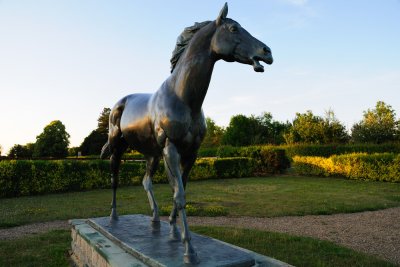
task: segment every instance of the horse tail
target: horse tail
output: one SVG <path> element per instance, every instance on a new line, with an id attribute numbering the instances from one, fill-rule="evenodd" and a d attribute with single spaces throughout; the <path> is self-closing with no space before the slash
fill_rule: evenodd
<path id="1" fill-rule="evenodd" d="M 111 155 L 110 146 L 109 142 L 107 141 L 104 145 L 101 150 L 100 159 L 104 159 L 109 156 Z"/>
<path id="2" fill-rule="evenodd" d="M 118 101 L 112 109 L 110 113 L 109 122 L 109 129 L 108 140 L 104 145 L 102 148 L 100 156 L 101 159 L 105 159 L 107 157 L 111 156 L 111 155 L 116 148 L 119 149 L 120 144 L 120 140 L 122 136 L 122 134 L 120 126 L 120 122 L 123 110 L 124 110 L 127 97 L 125 97 Z"/>

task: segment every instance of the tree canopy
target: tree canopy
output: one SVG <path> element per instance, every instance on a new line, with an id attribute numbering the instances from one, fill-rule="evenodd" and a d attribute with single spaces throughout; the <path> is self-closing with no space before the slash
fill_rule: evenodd
<path id="1" fill-rule="evenodd" d="M 223 135 L 224 135 L 224 129 L 216 124 L 215 121 L 208 117 L 206 119 L 207 130 L 206 135 L 203 141 L 202 146 L 205 147 L 211 147 L 218 146 L 221 144 Z"/>
<path id="2" fill-rule="evenodd" d="M 51 122 L 46 126 L 41 134 L 36 137 L 36 141 L 33 156 L 36 157 L 54 157 L 58 158 L 67 157 L 68 153 L 69 138 L 70 136 L 66 131 L 65 127 L 61 121 L 57 120 Z"/>
<path id="3" fill-rule="evenodd" d="M 396 114 L 393 108 L 389 105 L 382 101 L 378 101 L 376 104 L 375 109 L 364 111 L 363 118 L 364 119 L 357 123 L 352 127 L 352 141 L 361 143 L 365 142 L 372 143 L 380 143 L 394 141 L 399 139 L 399 121 L 396 121 Z"/>
<path id="4" fill-rule="evenodd" d="M 249 117 L 242 115 L 237 115 L 232 117 L 223 137 L 223 143 L 228 145 L 237 146 L 244 146 L 262 144 L 280 144 L 284 141 L 283 138 L 283 132 L 287 129 L 287 124 L 282 123 L 277 121 L 273 121 L 271 113 L 263 113 L 262 115 L 257 117 L 253 115 Z"/>
<path id="5" fill-rule="evenodd" d="M 347 142 L 349 138 L 345 128 L 336 118 L 333 111 L 331 110 L 328 111 L 325 118 L 320 117 L 313 114 L 309 109 L 306 113 L 296 113 L 296 117 L 293 121 L 292 125 L 284 136 L 287 144 L 300 143 L 320 144 L 337 143 L 343 143 Z"/>
<path id="6" fill-rule="evenodd" d="M 109 117 L 111 109 L 109 108 L 103 108 L 103 110 L 100 114 L 98 121 L 98 127 L 89 134 L 84 140 L 80 146 L 80 150 L 83 155 L 95 155 L 100 154 L 102 146 L 107 142 L 108 137 L 109 121 Z"/>
<path id="7" fill-rule="evenodd" d="M 18 158 L 32 158 L 34 151 L 34 143 L 29 143 L 25 145 L 16 144 L 9 150 L 8 155 L 9 158 L 17 159 Z"/>

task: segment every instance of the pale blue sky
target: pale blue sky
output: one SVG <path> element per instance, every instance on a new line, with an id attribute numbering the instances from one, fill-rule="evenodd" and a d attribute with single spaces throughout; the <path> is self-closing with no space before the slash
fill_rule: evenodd
<path id="1" fill-rule="evenodd" d="M 1 113 L 0 142 L 6 153 L 13 144 L 34 142 L 36 137 L 51 120 L 62 120 L 71 136 L 71 146 L 78 146 L 97 125 L 97 119 L 103 107 L 112 107 L 116 101 L 127 94 L 139 92 L 154 92 L 169 74 L 169 60 L 177 37 L 184 27 L 192 25 L 195 21 L 214 20 L 218 14 L 225 1 L 106 1 L 72 0 L 44 1 L 0 0 L 0 90 Z M 258 115 L 265 111 L 271 112 L 276 120 L 292 120 L 297 112 L 309 110 L 321 116 L 330 108 L 334 110 L 337 116 L 348 128 L 361 119 L 363 111 L 374 106 L 378 100 L 384 100 L 400 114 L 400 0 L 394 0 L 318 0 L 260 0 L 242 1 L 229 1 L 229 17 L 235 19 L 252 34 L 271 47 L 275 62 L 262 74 L 254 72 L 251 66 L 221 61 L 217 63 L 203 108 L 206 115 L 212 118 L 220 125 L 226 126 L 231 116 L 237 114 Z"/>

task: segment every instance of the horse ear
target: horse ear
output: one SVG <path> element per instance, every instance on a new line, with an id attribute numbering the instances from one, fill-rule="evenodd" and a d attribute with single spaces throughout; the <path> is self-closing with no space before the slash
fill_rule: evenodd
<path id="1" fill-rule="evenodd" d="M 217 25 L 221 25 L 223 23 L 224 19 L 226 19 L 228 12 L 228 5 L 229 4 L 225 3 L 219 14 L 219 15 L 216 21 Z"/>

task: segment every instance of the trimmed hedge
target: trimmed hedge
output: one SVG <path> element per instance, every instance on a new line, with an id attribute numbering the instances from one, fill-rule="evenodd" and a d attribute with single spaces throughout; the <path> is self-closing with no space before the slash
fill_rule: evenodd
<path id="1" fill-rule="evenodd" d="M 253 146 L 243 147 L 221 146 L 217 152 L 217 156 L 221 158 L 228 157 L 248 157 L 254 159 L 256 164 L 255 171 L 258 173 L 281 173 L 290 167 L 290 161 L 287 157 L 284 149 L 283 149 L 278 146 Z"/>
<path id="2" fill-rule="evenodd" d="M 351 153 L 353 154 L 335 155 L 328 158 L 323 157 L 295 156 L 293 159 L 294 170 L 297 174 L 317 176 L 343 176 L 350 179 L 370 180 L 394 182 L 400 182 L 400 154 L 388 153 L 377 153 L 373 154 L 361 153 Z"/>
<path id="3" fill-rule="evenodd" d="M 260 149 L 273 151 L 274 150 L 284 150 L 286 155 L 289 159 L 293 159 L 294 156 L 310 156 L 329 157 L 333 155 L 337 155 L 353 153 L 366 153 L 370 154 L 377 153 L 400 153 L 400 143 L 386 143 L 382 144 L 327 144 L 323 145 L 313 144 L 305 144 L 283 145 L 278 146 L 270 145 L 266 145 L 243 147 L 224 146 L 220 146 L 216 152 L 215 156 L 223 158 L 224 157 L 231 157 L 242 156 L 251 157 L 251 154 L 245 153 L 248 151 Z"/>
<path id="4" fill-rule="evenodd" d="M 324 145 L 306 144 L 288 145 L 284 145 L 280 147 L 285 150 L 288 157 L 292 159 L 295 156 L 310 156 L 329 157 L 333 155 L 338 155 L 356 153 L 366 153 L 370 154 L 379 153 L 400 153 L 400 143 L 386 143 L 382 144 L 330 144 Z"/>
<path id="5" fill-rule="evenodd" d="M 0 161 L 0 197 L 12 197 L 41 194 L 57 192 L 76 191 L 100 188 L 111 188 L 109 161 L 95 160 L 86 161 L 82 160 L 77 161 L 69 160 L 11 160 L 9 161 Z M 246 177 L 253 176 L 255 163 L 252 158 L 243 158 L 205 159 L 199 159 L 194 166 L 190 175 L 190 180 L 198 180 L 214 178 L 225 178 Z M 121 165 L 119 179 L 119 186 L 140 184 L 145 172 L 145 162 L 123 162 Z M 167 179 L 164 170 L 164 165 L 160 163 L 160 167 L 153 178 L 153 183 L 166 183 Z"/>

